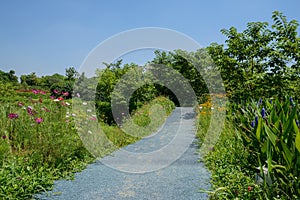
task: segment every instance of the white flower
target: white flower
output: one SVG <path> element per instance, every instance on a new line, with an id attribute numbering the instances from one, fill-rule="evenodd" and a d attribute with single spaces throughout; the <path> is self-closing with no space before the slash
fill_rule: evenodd
<path id="1" fill-rule="evenodd" d="M 59 100 L 58 99 L 54 99 L 53 101 L 58 102 Z"/>
<path id="2" fill-rule="evenodd" d="M 215 108 L 211 107 L 211 111 L 212 110 Z"/>
<path id="3" fill-rule="evenodd" d="M 92 110 L 91 109 L 87 109 L 87 112 L 92 112 Z"/>
<path id="4" fill-rule="evenodd" d="M 81 104 L 86 105 L 87 105 L 87 102 L 84 102 Z"/>
<path id="5" fill-rule="evenodd" d="M 92 134 L 92 131 L 89 130 L 88 133 L 91 134 Z"/>
<path id="6" fill-rule="evenodd" d="M 75 117 L 77 115 L 73 113 L 72 112 L 72 116 Z"/>
<path id="7" fill-rule="evenodd" d="M 66 105 L 69 106 L 70 106 L 70 103 L 66 102 Z"/>

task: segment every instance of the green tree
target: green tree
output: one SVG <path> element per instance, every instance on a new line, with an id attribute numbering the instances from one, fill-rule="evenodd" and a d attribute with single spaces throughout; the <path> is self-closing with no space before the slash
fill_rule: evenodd
<path id="1" fill-rule="evenodd" d="M 270 28 L 267 22 L 252 22 L 247 24 L 247 29 L 240 33 L 233 27 L 227 30 L 222 28 L 221 32 L 227 37 L 226 46 L 213 43 L 208 49 L 211 56 L 221 73 L 229 98 L 234 101 L 239 102 L 250 98 L 278 96 L 282 97 L 287 94 L 294 92 L 299 79 L 299 55 L 300 41 L 296 31 L 298 24 L 295 20 L 287 22 L 286 17 L 279 12 L 275 11 L 272 16 L 274 23 Z M 296 79 L 297 81 L 292 81 Z"/>

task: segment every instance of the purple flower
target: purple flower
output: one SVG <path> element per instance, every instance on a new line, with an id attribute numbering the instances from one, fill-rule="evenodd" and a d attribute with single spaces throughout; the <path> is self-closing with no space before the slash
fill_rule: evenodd
<path id="1" fill-rule="evenodd" d="M 299 125 L 299 120 L 296 120 L 296 123 L 298 127 Z"/>
<path id="2" fill-rule="evenodd" d="M 3 135 L 2 138 L 5 139 L 8 137 L 5 135 Z"/>
<path id="3" fill-rule="evenodd" d="M 293 98 L 291 96 L 290 99 L 289 99 L 292 104 L 293 102 Z"/>
<path id="4" fill-rule="evenodd" d="M 14 113 L 9 113 L 8 116 L 10 119 L 14 119 L 18 118 L 18 114 Z"/>
<path id="5" fill-rule="evenodd" d="M 255 119 L 255 125 L 259 124 L 258 123 L 258 116 L 256 116 Z"/>
<path id="6" fill-rule="evenodd" d="M 43 122 L 43 118 L 39 117 L 40 118 L 35 118 L 36 123 L 39 124 L 42 122 Z"/>
<path id="7" fill-rule="evenodd" d="M 262 103 L 262 98 L 260 98 L 258 103 L 257 106 L 259 107 Z"/>
<path id="8" fill-rule="evenodd" d="M 251 125 L 254 129 L 255 125 L 255 121 L 252 121 L 251 124 Z"/>
<path id="9" fill-rule="evenodd" d="M 263 119 L 264 117 L 265 119 L 265 108 L 262 108 L 261 114 Z"/>

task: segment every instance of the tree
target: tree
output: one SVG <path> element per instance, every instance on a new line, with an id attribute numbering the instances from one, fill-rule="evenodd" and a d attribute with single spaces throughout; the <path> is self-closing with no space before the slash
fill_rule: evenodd
<path id="1" fill-rule="evenodd" d="M 69 81 L 75 81 L 75 80 L 78 76 L 79 75 L 75 68 L 73 67 L 68 67 L 70 68 L 66 68 L 66 80 Z"/>
<path id="2" fill-rule="evenodd" d="M 299 57 L 300 41 L 296 31 L 298 24 L 295 20 L 287 22 L 286 17 L 282 13 L 275 11 L 272 16 L 274 23 L 270 29 L 268 22 L 252 22 L 247 24 L 247 29 L 240 33 L 233 26 L 229 30 L 224 29 L 220 31 L 227 37 L 226 46 L 213 43 L 208 49 L 211 56 L 221 73 L 228 96 L 232 101 L 239 102 L 251 98 L 279 96 L 283 96 L 295 91 L 296 84 L 293 79 L 299 80 Z"/>

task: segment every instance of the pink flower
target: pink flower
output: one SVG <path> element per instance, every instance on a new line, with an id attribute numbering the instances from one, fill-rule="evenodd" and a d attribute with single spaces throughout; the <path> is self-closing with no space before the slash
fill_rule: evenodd
<path id="1" fill-rule="evenodd" d="M 247 187 L 249 188 L 247 188 L 249 192 L 253 190 L 253 187 L 249 186 Z"/>
<path id="2" fill-rule="evenodd" d="M 69 92 L 62 92 L 62 95 L 67 97 L 68 95 L 69 97 Z"/>
<path id="3" fill-rule="evenodd" d="M 23 103 L 22 102 L 18 102 L 18 106 L 21 107 L 23 106 Z"/>
<path id="4" fill-rule="evenodd" d="M 97 119 L 96 117 L 90 117 L 90 120 L 94 120 L 93 121 Z"/>
<path id="5" fill-rule="evenodd" d="M 38 90 L 34 89 L 31 91 L 35 94 L 38 94 L 40 92 Z"/>
<path id="6" fill-rule="evenodd" d="M 52 91 L 56 94 L 57 94 L 60 92 L 56 89 Z"/>
<path id="7" fill-rule="evenodd" d="M 38 92 L 41 94 L 46 94 L 46 92 L 41 90 Z"/>
<path id="8" fill-rule="evenodd" d="M 14 119 L 18 118 L 18 114 L 14 113 L 9 113 L 8 116 L 10 119 Z"/>
<path id="9" fill-rule="evenodd" d="M 43 122 L 43 118 L 39 117 L 40 118 L 35 118 L 36 123 L 39 124 L 42 122 Z"/>
<path id="10" fill-rule="evenodd" d="M 56 98 L 54 96 L 50 96 L 50 100 L 51 98 L 52 100 Z"/>
<path id="11" fill-rule="evenodd" d="M 63 99 L 65 98 L 61 97 L 56 98 L 60 101 L 65 100 Z"/>
<path id="12" fill-rule="evenodd" d="M 27 109 L 28 114 L 31 115 L 35 115 L 36 113 L 37 112 L 33 110 L 31 106 L 28 106 Z"/>

